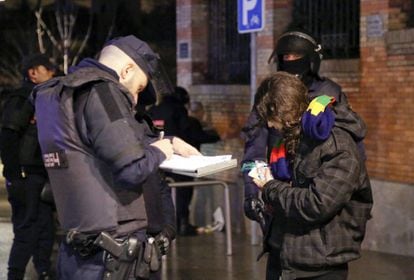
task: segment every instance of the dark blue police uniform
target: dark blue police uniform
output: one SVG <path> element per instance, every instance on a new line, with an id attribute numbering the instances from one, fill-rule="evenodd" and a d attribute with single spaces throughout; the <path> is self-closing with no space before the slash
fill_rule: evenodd
<path id="1" fill-rule="evenodd" d="M 43 165 L 40 148 L 37 138 L 36 122 L 34 116 L 34 108 L 28 100 L 29 95 L 34 85 L 26 81 L 22 87 L 10 95 L 5 104 L 2 119 L 2 129 L 0 138 L 1 150 L 1 158 L 4 165 L 3 174 L 6 179 L 6 185 L 12 212 L 12 219 L 14 238 L 9 257 L 8 268 L 8 279 L 23 279 L 26 266 L 32 256 L 35 268 L 39 276 L 49 274 L 51 266 L 51 257 L 55 235 L 53 213 L 53 206 L 41 200 L 41 193 L 47 180 L 47 173 Z"/>
<path id="2" fill-rule="evenodd" d="M 85 59 L 74 71 L 63 78 L 53 79 L 35 89 L 36 116 L 38 120 L 39 138 L 43 153 L 43 157 L 50 179 L 59 218 L 63 229 L 71 234 L 69 240 L 61 245 L 58 263 L 59 279 L 102 279 L 105 268 L 101 250 L 93 250 L 82 257 L 82 249 L 77 248 L 76 243 L 91 243 L 101 232 L 107 232 L 115 239 L 122 241 L 134 236 L 143 242 L 147 223 L 143 192 L 143 184 L 153 176 L 157 176 L 158 166 L 166 157 L 158 148 L 149 145 L 156 139 L 146 136 L 147 126 L 134 120 L 134 102 L 130 93 L 118 82 L 119 78 L 114 71 L 92 59 Z"/>

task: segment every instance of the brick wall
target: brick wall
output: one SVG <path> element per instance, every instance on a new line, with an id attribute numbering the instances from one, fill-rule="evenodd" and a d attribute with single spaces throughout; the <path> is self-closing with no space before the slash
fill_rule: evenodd
<path id="1" fill-rule="evenodd" d="M 355 104 L 355 108 L 366 120 L 369 129 L 366 143 L 368 160 L 367 165 L 371 178 L 414 184 L 414 165 L 412 161 L 414 157 L 414 112 L 412 108 L 414 101 L 414 51 L 412 47 L 414 43 L 414 34 L 412 30 L 405 30 L 388 32 L 388 14 L 394 12 L 395 7 L 390 7 L 388 1 L 361 1 L 361 75 L 360 92 L 358 100 Z M 383 36 L 373 37 L 367 37 L 367 17 L 378 14 L 383 21 L 384 31 Z"/>

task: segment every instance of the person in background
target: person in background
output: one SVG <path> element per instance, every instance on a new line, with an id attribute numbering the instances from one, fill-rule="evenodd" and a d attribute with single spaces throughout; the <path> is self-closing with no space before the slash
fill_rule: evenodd
<path id="1" fill-rule="evenodd" d="M 204 124 L 204 108 L 201 102 L 190 102 L 188 119 L 185 134 L 185 138 L 188 143 L 200 150 L 201 144 L 208 143 L 214 143 L 220 140 L 220 137 L 216 131 Z M 181 187 L 176 190 L 177 197 L 176 199 L 177 215 L 180 226 L 178 231 L 179 235 L 196 235 L 199 231 L 197 227 L 192 225 L 188 222 L 190 219 L 190 207 L 194 191 L 194 187 Z M 187 181 L 193 180 L 193 178 L 189 178 Z"/>
<path id="2" fill-rule="evenodd" d="M 159 182 L 159 165 L 175 153 L 183 156 L 200 155 L 196 149 L 177 137 L 160 139 L 152 133 L 146 123 L 135 120 L 135 107 L 138 102 L 140 93 L 147 89 L 157 92 L 171 92 L 168 79 L 163 73 L 160 58 L 146 43 L 132 35 L 110 40 L 101 50 L 98 60 L 87 58 L 83 60 L 64 77 L 43 84 L 34 90 L 33 95 L 38 123 L 39 139 L 45 164 L 50 180 L 60 224 L 67 235 L 59 248 L 58 275 L 60 280 L 73 279 L 149 279 L 149 272 L 159 270 L 159 260 L 157 252 L 164 250 L 155 246 L 151 239 L 146 242 L 146 229 L 148 223 L 144 198 L 145 185 Z M 139 258 L 145 252 L 146 259 Z M 154 242 L 162 246 L 163 242 Z"/>
<path id="3" fill-rule="evenodd" d="M 47 173 L 42 160 L 40 148 L 37 137 L 37 129 L 33 106 L 29 101 L 29 96 L 34 86 L 50 80 L 55 75 L 55 67 L 46 55 L 40 54 L 34 54 L 24 58 L 22 67 L 23 81 L 21 87 L 9 95 L 5 102 L 2 117 L 2 125 L 0 137 L 1 157 L 4 166 L 3 175 L 6 179 L 6 186 L 12 213 L 11 219 L 13 227 L 14 237 L 10 252 L 8 263 L 8 280 L 24 279 L 26 267 L 31 257 L 39 279 L 53 279 L 53 270 L 51 266 L 51 258 L 55 236 L 53 212 L 53 206 L 41 200 L 41 193 L 48 179 Z"/>
<path id="4" fill-rule="evenodd" d="M 189 121 L 187 106 L 190 100 L 188 91 L 182 87 L 176 86 L 173 95 L 162 96 L 161 102 L 148 110 L 148 114 L 153 118 L 154 126 L 163 131 L 166 136 L 178 136 L 190 144 L 191 139 L 188 137 L 190 120 Z M 197 227 L 190 223 L 189 214 L 189 202 L 191 201 L 192 189 L 193 188 L 181 187 L 176 189 L 176 213 L 177 233 L 181 236 L 192 236 L 197 235 Z M 192 177 L 166 172 L 166 176 L 177 182 L 182 182 L 193 181 Z"/>
<path id="5" fill-rule="evenodd" d="M 278 157 L 275 165 L 256 170 L 259 176 L 253 176 L 254 183 L 261 189 L 266 211 L 271 217 L 268 233 L 265 240 L 265 249 L 269 252 L 266 279 L 281 279 L 343 280 L 347 279 L 349 262 L 360 257 L 361 244 L 364 239 L 366 224 L 371 215 L 373 201 L 371 187 L 364 160 L 356 144 L 366 136 L 366 125 L 345 103 L 337 102 L 334 97 L 326 95 L 317 96 L 309 104 L 308 89 L 299 78 L 285 72 L 279 72 L 263 80 L 257 91 L 261 98 L 256 105 L 258 115 L 268 126 L 277 129 L 281 134 L 281 141 L 277 147 Z"/>
<path id="6" fill-rule="evenodd" d="M 148 111 L 149 116 L 153 119 L 154 124 L 158 129 L 163 130 L 165 136 L 174 136 L 179 137 L 185 140 L 186 138 L 186 131 L 188 124 L 188 111 L 186 107 L 189 102 L 189 95 L 186 89 L 177 86 L 174 90 L 173 94 L 165 95 L 161 96 L 161 101 L 157 104 L 149 108 Z"/>
<path id="7" fill-rule="evenodd" d="M 166 255 L 168 252 L 172 242 L 175 238 L 177 232 L 175 211 L 170 188 L 165 179 L 165 175 L 162 170 L 158 170 L 160 176 L 152 178 L 152 182 L 144 184 L 144 197 L 146 210 L 148 221 L 147 232 L 147 236 L 155 238 L 155 241 L 159 247 L 161 255 Z M 160 131 L 154 125 L 152 120 L 147 113 L 145 108 L 155 103 L 156 97 L 154 93 L 148 90 L 144 90 L 140 95 L 136 109 L 135 119 L 140 123 L 147 125 L 153 137 L 160 138 Z M 160 262 L 160 270 L 151 272 L 150 273 L 149 280 L 162 280 L 162 262 Z"/>
<path id="8" fill-rule="evenodd" d="M 187 142 L 193 146 L 200 150 L 201 144 L 206 143 L 213 143 L 219 141 L 220 137 L 217 132 L 206 124 L 205 125 L 204 118 L 205 114 L 204 107 L 202 103 L 197 101 L 192 101 L 194 102 L 190 102 L 188 123 L 186 135 Z"/>

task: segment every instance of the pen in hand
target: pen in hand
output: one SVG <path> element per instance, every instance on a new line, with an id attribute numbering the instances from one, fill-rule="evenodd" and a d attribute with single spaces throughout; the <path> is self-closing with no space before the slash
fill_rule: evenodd
<path id="1" fill-rule="evenodd" d="M 170 159 L 174 152 L 174 149 L 170 139 L 163 139 L 164 137 L 165 132 L 163 131 L 159 131 L 158 138 L 159 139 L 150 144 L 151 145 L 156 147 L 162 151 L 165 154 L 166 158 L 166 159 Z"/>

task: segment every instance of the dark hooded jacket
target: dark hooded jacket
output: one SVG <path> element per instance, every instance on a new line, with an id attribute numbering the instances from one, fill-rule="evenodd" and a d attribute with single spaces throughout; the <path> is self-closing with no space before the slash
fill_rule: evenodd
<path id="1" fill-rule="evenodd" d="M 181 138 L 187 141 L 186 133 L 188 125 L 188 114 L 187 110 L 184 105 L 174 94 L 170 96 L 164 96 L 162 102 L 159 104 L 151 107 L 148 111 L 148 113 L 155 122 L 160 120 L 164 122 L 163 130 L 164 130 L 166 136 L 176 136 Z"/>
<path id="2" fill-rule="evenodd" d="M 365 123 L 345 104 L 338 104 L 333 107 L 335 114 L 335 124 L 328 139 L 324 141 L 313 140 L 303 136 L 300 140 L 293 167 L 292 184 L 276 180 L 269 181 L 264 187 L 262 195 L 263 200 L 273 211 L 271 229 L 267 244 L 274 250 L 280 251 L 282 270 L 282 279 L 293 279 L 305 276 L 304 272 L 315 271 L 322 271 L 327 268 L 343 264 L 356 259 L 360 257 L 360 247 L 364 237 L 366 223 L 369 218 L 373 202 L 369 178 L 362 158 L 356 143 L 364 138 L 366 131 Z"/>
<path id="3" fill-rule="evenodd" d="M 33 174 L 48 177 L 42 161 L 41 152 L 37 137 L 36 121 L 34 117 L 34 110 L 33 105 L 28 101 L 30 93 L 35 85 L 29 81 L 24 81 L 21 87 L 10 94 L 5 102 L 2 117 L 2 128 L 0 136 L 1 158 L 4 166 L 3 171 L 4 177 L 11 181 L 22 178 L 26 174 Z"/>

